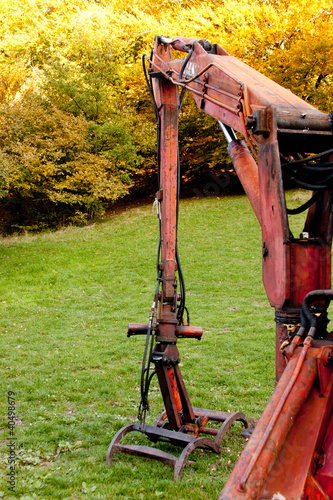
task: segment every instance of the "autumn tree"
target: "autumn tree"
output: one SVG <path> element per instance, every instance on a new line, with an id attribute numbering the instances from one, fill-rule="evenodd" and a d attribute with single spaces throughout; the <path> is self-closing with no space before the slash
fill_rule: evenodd
<path id="1" fill-rule="evenodd" d="M 40 0 L 0 0 L 0 119 L 2 124 L 0 156 L 0 210 L 8 212 L 10 219 L 14 200 L 21 207 L 19 221 L 14 221 L 13 226 L 56 224 L 60 211 L 64 220 L 82 219 L 100 211 L 103 205 L 126 193 L 131 182 L 134 188 L 142 190 L 154 177 L 156 158 L 154 130 L 155 118 L 142 73 L 141 57 L 144 52 L 149 55 L 155 34 L 174 36 L 180 35 L 203 39 L 222 45 L 226 50 L 324 111 L 330 112 L 333 106 L 332 83 L 332 40 L 333 32 L 331 0 L 307 0 L 300 5 L 298 0 L 232 0 L 201 2 L 197 0 L 171 0 L 164 2 L 153 0 L 128 0 L 125 4 L 119 0 L 53 0 L 46 4 Z M 181 160 L 184 182 L 192 182 L 200 172 L 223 168 L 227 160 L 224 142 L 217 124 L 199 111 L 191 100 L 185 100 L 182 110 L 180 128 Z"/>
<path id="2" fill-rule="evenodd" d="M 0 115 L 0 158 L 1 170 L 6 172 L 6 189 L 8 194 L 3 200 L 3 208 L 9 215 L 4 218 L 5 230 L 11 231 L 28 225 L 31 229 L 38 229 L 57 226 L 62 222 L 82 222 L 95 215 L 101 213 L 103 201 L 112 201 L 126 192 L 126 184 L 121 177 L 122 173 L 114 157 L 94 153 L 94 141 L 90 138 L 94 133 L 82 117 L 67 114 L 55 107 L 36 100 L 30 96 L 15 106 L 2 108 Z M 126 138 L 117 138 L 118 142 L 123 141 L 127 145 Z"/>

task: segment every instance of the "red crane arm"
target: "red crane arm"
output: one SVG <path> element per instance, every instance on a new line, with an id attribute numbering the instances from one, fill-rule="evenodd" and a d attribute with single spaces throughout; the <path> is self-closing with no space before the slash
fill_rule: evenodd
<path id="1" fill-rule="evenodd" d="M 276 336 L 276 388 L 220 496 L 220 500 L 299 499 L 333 500 L 333 334 L 327 331 L 327 307 L 333 296 L 331 288 L 331 250 L 333 219 L 333 138 L 331 117 L 317 109 L 230 55 L 220 46 L 206 41 L 182 37 L 156 37 L 150 63 L 147 81 L 153 100 L 158 126 L 159 189 L 156 196 L 159 206 L 160 237 L 156 292 L 148 324 L 129 324 L 128 335 L 146 335 L 146 347 L 142 365 L 139 423 L 127 425 L 116 434 L 109 447 L 107 462 L 111 464 L 114 453 L 125 453 L 153 458 L 174 466 L 174 479 L 179 479 L 189 454 L 197 447 L 207 448 L 219 454 L 224 434 L 234 421 L 239 420 L 247 427 L 247 417 L 241 412 L 232 413 L 192 407 L 181 373 L 177 341 L 179 337 L 201 338 L 202 328 L 184 325 L 185 289 L 177 249 L 177 228 L 179 191 L 178 122 L 182 96 L 178 88 L 189 90 L 199 109 L 217 119 L 228 141 L 228 153 L 260 224 L 262 232 L 262 263 L 263 281 L 270 304 L 275 308 Z M 290 210 L 286 206 L 284 176 L 315 194 L 296 212 L 307 211 L 303 230 L 300 235 L 293 235 L 289 225 Z M 154 372 L 157 376 L 166 409 L 153 426 L 145 425 L 149 385 Z M 131 431 L 145 433 L 152 442 L 160 441 L 185 447 L 179 458 L 151 447 L 119 443 Z M 173 59 L 173 53 L 187 53 L 185 58 Z M 234 130 L 243 136 L 243 140 L 238 139 Z M 177 272 L 181 289 L 178 294 Z"/>
<path id="2" fill-rule="evenodd" d="M 284 498 L 304 498 L 333 499 L 333 457 L 323 473 L 319 473 L 315 458 L 319 448 L 333 446 L 333 424 L 329 417 L 333 406 L 333 366 L 333 344 L 324 324 L 328 302 L 322 298 L 331 297 L 332 186 L 329 175 L 321 184 L 322 168 L 333 163 L 332 118 L 227 53 L 222 47 L 201 40 L 179 37 L 174 38 L 156 37 L 150 70 L 158 111 L 161 118 L 160 144 L 161 168 L 164 172 L 163 192 L 172 192 L 172 174 L 174 168 L 167 158 L 170 150 L 174 151 L 177 146 L 175 138 L 178 124 L 162 122 L 162 116 L 173 108 L 176 122 L 179 112 L 179 96 L 170 99 L 172 88 L 182 87 L 191 92 L 199 109 L 217 119 L 228 137 L 228 153 L 262 228 L 263 281 L 270 304 L 276 309 L 276 367 L 278 386 L 255 431 L 221 495 L 222 500 L 272 498 L 280 484 Z M 300 236 L 294 236 L 290 230 L 284 190 L 283 174 L 291 171 L 299 185 L 315 192 Z M 297 334 L 296 325 L 301 322 L 301 310 L 304 299 L 317 292 L 313 307 L 323 324 L 309 329 L 302 313 L 302 327 Z M 290 446 L 302 449 L 295 481 L 294 471 L 284 467 L 283 460 Z M 316 422 L 319 432 L 308 434 L 306 425 L 306 417 Z M 188 53 L 184 59 L 172 59 L 172 52 Z M 315 402 L 318 395 L 317 383 L 326 402 Z M 233 130 L 243 135 L 244 141 L 238 140 Z M 173 229 L 166 221 L 166 235 Z M 290 421 L 297 421 L 290 432 Z M 283 356 L 281 349 L 290 344 Z M 326 161 L 320 166 L 322 157 Z M 269 474 L 273 466 L 274 474 Z"/>
<path id="3" fill-rule="evenodd" d="M 155 50 L 152 65 L 152 70 L 161 73 L 171 82 L 191 91 L 199 107 L 206 113 L 236 130 L 246 137 L 248 129 L 258 130 L 259 124 L 256 126 L 254 122 L 260 111 L 271 105 L 277 106 L 277 123 L 279 129 L 319 130 L 330 131 L 333 126 L 328 115 L 321 112 L 306 102 L 238 59 L 230 55 L 218 44 L 213 45 L 201 40 L 177 37 L 172 39 L 157 36 L 155 43 Z M 163 54 L 168 46 L 178 51 L 187 52 L 189 56 L 185 59 L 166 60 Z"/>

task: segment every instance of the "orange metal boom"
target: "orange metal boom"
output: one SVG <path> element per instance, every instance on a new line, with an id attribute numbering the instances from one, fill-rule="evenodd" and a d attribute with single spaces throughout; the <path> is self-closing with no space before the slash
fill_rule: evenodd
<path id="1" fill-rule="evenodd" d="M 333 362 L 333 337 L 327 331 L 327 307 L 331 297 L 332 181 L 333 139 L 331 118 L 227 53 L 222 47 L 205 41 L 181 37 L 174 38 L 156 37 L 149 72 L 152 81 L 158 109 L 169 115 L 169 124 L 164 122 L 161 129 L 161 176 L 169 176 L 170 162 L 176 162 L 171 136 L 176 130 L 179 106 L 178 93 L 172 97 L 172 88 L 181 87 L 190 91 L 200 109 L 218 120 L 227 133 L 229 142 L 228 150 L 237 173 L 262 228 L 263 281 L 270 304 L 275 308 L 276 334 L 276 372 L 277 386 L 255 430 L 220 496 L 220 500 L 272 499 L 279 493 L 285 500 L 300 499 L 333 500 Z M 295 179 L 299 185 L 314 192 L 314 198 L 303 208 L 308 210 L 301 236 L 294 236 L 290 229 L 284 192 L 283 173 Z M 175 333 L 175 327 L 162 318 L 159 330 L 161 335 Z M 186 58 L 172 60 L 172 51 L 187 52 Z M 165 218 L 174 214 L 174 208 L 165 205 Z M 170 196 L 170 204 L 175 194 L 164 192 L 162 197 Z M 241 134 L 244 140 L 238 140 L 232 130 Z"/>

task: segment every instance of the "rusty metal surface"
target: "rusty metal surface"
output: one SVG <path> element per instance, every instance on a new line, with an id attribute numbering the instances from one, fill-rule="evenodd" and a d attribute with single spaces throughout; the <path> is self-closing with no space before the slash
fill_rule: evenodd
<path id="1" fill-rule="evenodd" d="M 328 446 L 332 445 L 331 433 L 327 428 L 332 407 L 332 368 L 327 358 L 331 345 L 325 329 L 318 331 L 318 336 L 327 336 L 327 346 L 312 347 L 315 330 L 311 327 L 303 347 L 301 334 L 297 338 L 303 300 L 311 290 L 331 288 L 332 193 L 328 191 L 310 207 L 301 236 L 293 235 L 290 229 L 286 204 L 280 154 L 288 161 L 305 153 L 316 153 L 332 148 L 332 121 L 328 116 L 231 56 L 220 46 L 178 36 L 176 39 L 157 38 L 156 46 L 161 52 L 172 48 L 187 52 L 187 58 L 173 61 L 155 53 L 151 71 L 159 75 L 159 82 L 165 80 L 189 90 L 201 110 L 242 134 L 252 153 L 245 144 L 231 138 L 227 149 L 262 229 L 263 282 L 269 301 L 276 311 L 276 370 L 278 385 L 260 421 L 220 497 L 225 500 L 270 498 L 279 491 L 289 500 L 313 495 L 323 499 L 331 496 L 331 492 L 322 494 L 329 482 L 333 482 L 330 469 L 333 459 L 329 457 L 328 477 L 316 470 L 315 459 L 323 442 Z M 321 315 L 325 312 L 325 302 L 319 300 L 316 311 Z M 291 342 L 285 357 L 279 349 Z M 194 423 L 185 425 L 189 429 L 195 428 Z M 291 456 L 296 463 L 290 467 Z"/>
<path id="2" fill-rule="evenodd" d="M 120 453 L 144 457 L 160 461 L 174 468 L 174 481 L 179 480 L 181 476 L 189 456 L 192 451 L 197 448 L 209 450 L 220 454 L 222 440 L 226 432 L 236 420 L 243 423 L 246 429 L 248 425 L 246 416 L 241 413 L 234 413 L 214 411 L 198 408 L 194 408 L 194 417 L 197 425 L 190 428 L 183 427 L 177 432 L 170 429 L 164 425 L 168 424 L 166 411 L 163 412 L 154 426 L 146 425 L 143 426 L 139 423 L 131 424 L 120 429 L 113 439 L 109 447 L 106 461 L 107 465 L 111 465 L 113 460 L 114 455 Z M 132 432 L 139 432 L 147 436 L 151 442 L 155 443 L 160 442 L 168 443 L 183 448 L 179 457 L 150 446 L 121 444 L 120 442 L 125 436 Z M 204 427 L 210 421 L 222 423 L 222 425 L 218 430 Z"/>
<path id="3" fill-rule="evenodd" d="M 160 233 L 160 259 L 158 280 L 161 284 L 161 291 L 157 294 L 158 308 L 157 323 L 154 327 L 154 347 L 151 353 L 151 360 L 154 365 L 163 399 L 165 410 L 154 426 L 145 425 L 144 422 L 127 426 L 120 430 L 111 442 L 107 457 L 107 463 L 111 465 L 113 454 L 122 453 L 154 458 L 174 467 L 174 479 L 179 479 L 190 453 L 197 447 L 209 449 L 218 453 L 222 450 L 220 445 L 225 433 L 236 420 L 241 421 L 246 428 L 248 424 L 245 414 L 239 412 L 235 413 L 221 412 L 203 409 L 193 409 L 179 367 L 180 359 L 177 344 L 177 338 L 201 338 L 203 331 L 201 327 L 193 327 L 189 325 L 178 324 L 177 309 L 178 296 L 176 275 L 178 263 L 177 259 L 178 177 L 178 121 L 179 103 L 178 90 L 171 81 L 158 78 L 153 79 L 153 88 L 155 94 L 159 125 L 159 153 L 160 159 L 159 190 L 155 197 L 159 205 Z M 154 442 L 160 441 L 185 447 L 179 458 L 150 447 L 120 444 L 124 435 L 137 430 Z M 169 46 L 161 46 L 156 40 L 153 61 L 157 60 L 163 67 L 171 61 L 171 51 Z M 127 336 L 140 335 L 150 336 L 151 323 L 146 324 L 129 323 Z M 210 420 L 222 424 L 219 428 L 206 426 Z"/>
<path id="4" fill-rule="evenodd" d="M 307 479 L 305 487 L 304 495 L 303 496 L 304 499 L 319 500 L 331 500 L 332 496 L 330 497 L 327 495 L 320 485 L 310 473 L 309 472 Z"/>
<path id="5" fill-rule="evenodd" d="M 322 446 L 320 450 L 320 459 L 316 468 L 316 471 L 314 472 L 316 481 L 318 481 L 321 487 L 329 499 L 333 499 L 333 416 L 331 413 L 330 419 Z"/>
<path id="6" fill-rule="evenodd" d="M 228 148 L 228 153 L 232 161 L 235 170 L 242 184 L 258 220 L 260 224 L 262 219 L 261 214 L 260 192 L 259 187 L 259 182 L 258 167 L 249 150 L 245 143 L 237 140 L 229 143 Z"/>
<path id="7" fill-rule="evenodd" d="M 154 330 L 156 344 L 152 356 L 166 409 L 152 427 L 134 424 L 121 430 L 111 443 L 108 455 L 109 463 L 114 453 L 127 453 L 151 457 L 173 466 L 175 479 L 179 479 L 189 454 L 196 447 L 210 448 L 218 453 L 223 436 L 234 420 L 240 420 L 247 426 L 246 416 L 241 413 L 230 414 L 192 407 L 179 368 L 178 338 L 201 338 L 202 328 L 178 325 L 177 310 L 178 295 L 176 282 L 178 142 L 179 87 L 190 91 L 199 109 L 217 119 L 229 136 L 228 152 L 262 229 L 262 260 L 263 282 L 271 306 L 275 308 L 276 332 L 276 388 L 256 428 L 220 496 L 220 500 L 248 500 L 271 499 L 278 491 L 287 500 L 333 500 L 333 427 L 332 418 L 333 396 L 333 338 L 326 330 L 326 296 L 331 286 L 331 248 L 333 223 L 332 192 L 327 186 L 321 186 L 322 196 L 315 197 L 308 211 L 302 233 L 294 235 L 290 230 L 283 176 L 307 155 L 306 168 L 315 155 L 330 154 L 333 148 L 332 119 L 229 54 L 217 44 L 183 37 L 156 37 L 149 72 L 156 101 L 159 126 L 160 185 L 156 198 L 160 206 L 161 244 L 160 280 L 162 288 L 158 298 L 158 323 Z M 179 458 L 145 447 L 120 445 L 122 437 L 133 430 L 143 432 L 153 441 L 164 441 L 185 446 Z M 306 323 L 304 303 L 314 290 L 322 292 L 322 297 L 310 305 L 315 325 Z M 144 324 L 129 324 L 128 335 L 149 335 L 149 326 Z M 187 54 L 183 59 L 172 60 L 173 49 Z M 222 423 L 219 429 L 208 424 L 211 420 Z M 243 135 L 244 141 L 238 140 L 231 128 Z"/>
<path id="8" fill-rule="evenodd" d="M 177 338 L 191 338 L 200 340 L 203 334 L 203 329 L 204 328 L 190 325 L 177 325 L 175 329 L 175 334 Z M 129 323 L 128 328 L 127 336 L 130 337 L 134 335 L 146 335 L 148 328 L 148 324 L 143 324 Z M 159 328 L 157 324 L 156 331 L 158 336 Z"/>
<path id="9" fill-rule="evenodd" d="M 277 309 L 281 309 L 289 297 L 289 263 L 287 243 L 290 237 L 284 193 L 277 138 L 276 119 L 276 110 L 269 106 L 266 110 L 266 120 L 271 126 L 271 132 L 269 136 L 260 138 L 258 158 L 258 165 L 262 223 L 262 265 L 263 281 L 270 304 Z"/>
<path id="10" fill-rule="evenodd" d="M 302 407 L 294 420 L 293 426 L 270 473 L 263 490 L 262 496 L 268 495 L 268 498 L 278 491 L 287 498 L 296 498 L 301 497 L 305 486 L 308 473 L 313 467 L 313 457 L 316 456 L 318 443 L 322 442 L 322 432 L 327 426 L 327 418 L 330 414 L 332 409 L 332 368 L 329 371 L 329 384 L 323 394 L 315 383 Z M 288 465 L 290 465 L 292 470 L 292 474 L 287 471 Z"/>
<path id="11" fill-rule="evenodd" d="M 327 424 L 327 418 L 331 415 L 332 407 L 333 366 L 325 367 L 329 372 L 329 381 L 324 394 L 320 393 L 318 383 L 318 363 L 321 357 L 322 348 L 309 348 L 305 354 L 303 362 L 301 357 L 305 349 L 299 347 L 289 362 L 260 420 L 220 496 L 220 500 L 254 500 L 262 498 L 272 498 L 274 494 L 281 493 L 287 500 L 291 500 L 302 496 L 319 438 L 323 437 Z"/>
<path id="12" fill-rule="evenodd" d="M 185 53 L 184 45 L 193 52 L 184 67 L 184 59 L 170 61 L 167 66 L 163 60 L 156 57 L 153 66 L 154 71 L 160 71 L 171 81 L 177 85 L 186 86 L 192 93 L 200 109 L 244 134 L 244 122 L 241 117 L 241 113 L 247 122 L 251 121 L 254 115 L 270 105 L 276 106 L 278 110 L 277 126 L 285 130 L 291 129 L 325 131 L 331 131 L 332 124 L 327 114 L 321 112 L 292 93 L 258 72 L 241 61 L 231 56 L 220 45 L 215 47 L 216 54 L 210 53 L 205 50 L 199 40 L 178 37 L 169 40 L 167 44 L 158 45 L 167 48 L 172 46 Z"/>

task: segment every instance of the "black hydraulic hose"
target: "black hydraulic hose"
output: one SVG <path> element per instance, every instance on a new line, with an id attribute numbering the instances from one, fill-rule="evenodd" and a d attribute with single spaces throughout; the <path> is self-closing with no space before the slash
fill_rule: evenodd
<path id="1" fill-rule="evenodd" d="M 141 394 L 141 400 L 139 405 L 138 418 L 140 422 L 144 424 L 145 416 L 146 412 L 149 411 L 149 406 L 148 397 L 149 389 L 152 377 L 154 373 L 150 376 L 150 365 L 151 361 L 154 342 L 154 323 L 155 319 L 154 316 L 155 312 L 154 310 L 157 306 L 158 297 L 160 282 L 160 276 L 158 276 L 156 289 L 150 318 L 147 331 L 146 337 L 145 348 L 142 362 L 140 390 Z"/>
<path id="2" fill-rule="evenodd" d="M 186 312 L 187 316 L 187 324 L 190 325 L 190 316 L 188 308 L 185 306 L 184 308 Z"/>
<path id="3" fill-rule="evenodd" d="M 193 53 L 193 51 L 194 50 L 190 49 L 187 56 L 186 57 L 182 66 L 179 73 L 179 83 L 182 84 L 187 83 L 183 81 L 183 74 L 186 67 Z"/>
<path id="4" fill-rule="evenodd" d="M 185 284 L 179 258 L 178 249 L 176 249 L 176 261 L 178 269 L 179 280 L 180 284 L 180 296 L 181 298 L 178 310 L 177 316 L 178 324 L 182 326 L 185 307 L 185 294 L 186 296 L 185 288 Z"/>
<path id="5" fill-rule="evenodd" d="M 150 94 L 152 101 L 156 117 L 157 120 L 159 120 L 159 114 L 158 109 L 153 91 L 150 76 L 148 79 L 148 75 L 146 67 L 145 62 L 146 61 L 150 63 L 150 60 L 146 54 L 145 53 L 142 57 L 143 68 L 146 84 Z M 152 59 L 153 52 L 152 50 L 152 54 L 151 57 Z"/>
<path id="6" fill-rule="evenodd" d="M 284 164 L 281 165 L 281 168 L 287 168 L 292 166 L 296 164 L 300 164 L 316 160 L 326 155 L 328 155 L 333 154 L 333 149 L 329 149 L 331 150 L 327 150 L 315 155 L 307 157 L 308 158 L 302 158 L 297 160 L 293 160 Z"/>
<path id="7" fill-rule="evenodd" d="M 303 212 L 311 206 L 317 201 L 319 200 L 322 195 L 322 191 L 318 191 L 313 194 L 313 195 L 308 201 L 299 207 L 295 209 L 288 209 L 287 207 L 287 212 L 289 215 L 293 215 L 298 214 Z"/>
<path id="8" fill-rule="evenodd" d="M 158 189 L 160 185 L 160 136 L 161 122 L 158 107 L 156 102 L 150 77 L 148 78 L 147 70 L 146 68 L 145 61 L 151 62 L 145 53 L 142 57 L 143 69 L 147 87 L 151 97 L 156 118 L 157 124 L 156 132 L 157 134 L 157 167 L 158 185 Z M 151 57 L 152 60 L 152 54 Z M 153 55 L 153 50 L 152 53 Z"/>
<path id="9" fill-rule="evenodd" d="M 294 160 L 281 164 L 281 168 L 285 174 L 299 186 L 307 190 L 320 191 L 326 190 L 332 187 L 333 183 L 333 161 L 323 161 L 316 164 L 314 160 L 323 160 L 324 158 L 333 154 L 333 148 L 322 152 L 318 154 Z M 316 200 L 312 200 L 314 204 Z"/>
<path id="10" fill-rule="evenodd" d="M 326 310 L 329 302 L 333 299 L 333 290 L 329 289 L 330 290 L 314 290 L 308 293 L 304 298 L 301 310 L 301 326 L 291 342 L 290 346 L 287 347 L 289 356 L 292 356 L 296 347 L 300 345 L 305 336 L 304 345 L 308 344 L 308 347 L 312 345 L 312 342 L 315 337 L 317 330 L 318 323 L 315 311 L 311 311 L 310 307 L 314 302 L 323 300 L 326 301 Z"/>
<path id="11" fill-rule="evenodd" d="M 322 190 L 326 190 L 330 187 L 329 186 L 321 184 L 315 185 L 317 184 L 310 184 L 306 182 L 301 181 L 293 176 L 290 175 L 290 179 L 294 181 L 301 187 L 308 190 L 317 191 Z"/>
<path id="12" fill-rule="evenodd" d="M 320 183 L 328 183 L 332 180 L 333 176 L 333 164 L 331 169 L 328 169 L 324 172 L 319 172 L 321 171 L 316 172 L 315 170 L 311 171 L 305 170 L 305 168 L 300 169 L 298 170 L 294 169 L 290 174 L 295 176 L 298 175 L 298 179 L 314 184 L 314 185 Z"/>
<path id="13" fill-rule="evenodd" d="M 187 91 L 186 87 L 183 87 L 181 91 L 180 98 L 180 104 L 179 108 L 180 110 L 182 106 L 185 98 L 186 96 Z"/>
<path id="14" fill-rule="evenodd" d="M 310 327 L 316 329 L 317 327 L 317 318 L 310 309 L 312 304 L 317 301 L 324 300 L 328 302 L 333 300 L 333 290 L 329 289 L 330 290 L 314 290 L 308 293 L 304 298 L 302 307 L 301 312 L 301 323 L 303 328 L 307 328 L 309 324 Z"/>
<path id="15" fill-rule="evenodd" d="M 185 307 L 186 297 L 185 283 L 179 257 L 177 238 L 177 233 L 176 236 L 176 261 L 178 269 L 178 273 L 180 285 L 180 302 L 177 315 L 178 322 L 179 326 L 183 324 L 183 319 Z M 180 165 L 179 150 L 178 148 L 177 171 L 177 194 L 176 217 L 176 231 L 178 232 L 179 209 L 180 189 L 181 176 L 180 169 Z"/>
<path id="16" fill-rule="evenodd" d="M 154 321 L 157 321 L 154 317 L 155 312 L 152 310 L 147 332 L 144 354 L 142 362 L 141 379 L 141 399 L 139 407 L 139 413 L 138 417 L 144 425 L 146 411 L 149 411 L 149 407 L 148 396 L 150 384 L 153 377 L 156 372 L 150 373 L 150 364 L 152 359 L 152 355 L 154 342 Z M 148 75 L 145 63 L 145 61 L 151 62 L 145 54 L 142 59 L 145 78 L 148 90 L 152 100 L 157 123 L 157 160 L 158 182 L 158 189 L 160 189 L 160 148 L 161 126 L 160 116 L 153 90 L 151 79 Z M 185 285 L 178 252 L 177 241 L 177 233 L 176 235 L 176 245 L 175 254 L 179 277 L 181 296 L 180 306 L 177 317 L 179 324 L 182 324 L 185 306 Z M 159 222 L 159 238 L 156 267 L 157 273 L 157 284 L 154 299 L 153 307 L 157 308 L 159 290 L 162 273 L 160 269 L 161 237 L 161 223 L 160 214 L 158 214 Z M 177 187 L 176 222 L 176 232 L 178 227 L 179 206 L 180 184 L 180 167 L 179 152 L 178 150 Z M 186 93 L 186 88 L 183 88 L 180 97 L 180 109 L 183 103 Z M 191 54 L 186 57 L 188 61 Z M 152 61 L 153 52 L 151 58 Z"/>
<path id="17" fill-rule="evenodd" d="M 327 162 L 316 164 L 310 164 L 308 165 L 306 164 L 302 166 L 302 171 L 308 171 L 314 173 L 321 173 L 333 170 L 333 161 L 329 161 L 331 162 Z"/>
<path id="18" fill-rule="evenodd" d="M 157 283 L 155 292 L 153 305 L 147 331 L 144 354 L 142 362 L 141 379 L 141 398 L 138 415 L 140 422 L 144 424 L 146 411 L 150 410 L 149 409 L 148 394 L 151 381 L 155 371 L 150 375 L 150 364 L 152 359 L 152 355 L 154 343 L 154 328 L 155 316 L 157 307 L 161 276 L 160 264 L 161 242 L 161 223 L 160 216 L 158 213 L 159 223 L 159 239 L 157 253 L 156 271 L 157 273 Z M 150 61 L 148 57 L 145 54 L 142 59 L 145 78 L 148 90 L 151 97 L 157 122 L 157 166 L 158 188 L 160 190 L 160 132 L 161 124 L 159 112 L 155 98 L 152 85 L 151 80 L 148 76 L 146 68 L 145 61 Z"/>

